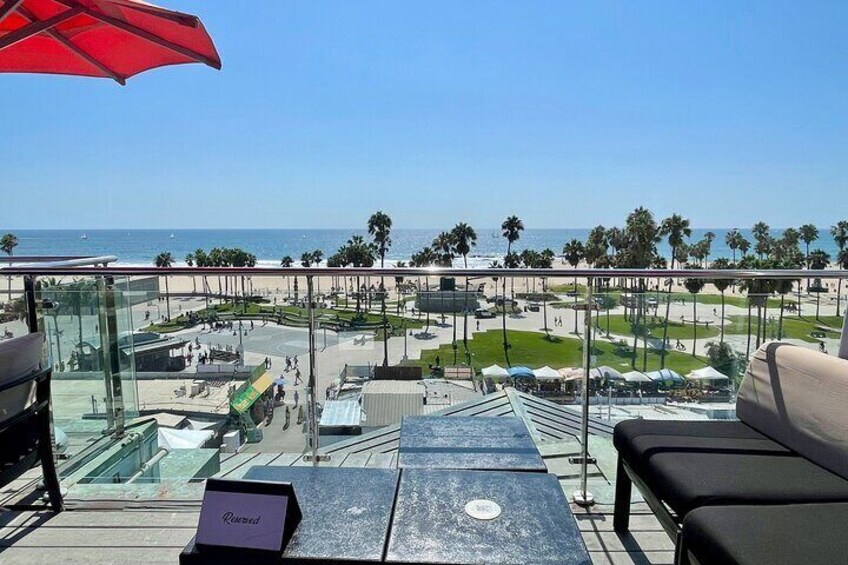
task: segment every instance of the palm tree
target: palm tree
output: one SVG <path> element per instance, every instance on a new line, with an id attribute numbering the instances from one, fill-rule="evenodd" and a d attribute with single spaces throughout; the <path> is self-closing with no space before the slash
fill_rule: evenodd
<path id="1" fill-rule="evenodd" d="M 312 266 L 319 267 L 325 253 L 320 249 L 316 249 L 311 253 L 312 257 Z M 316 285 L 316 292 L 320 294 L 320 275 L 319 277 L 315 277 Z"/>
<path id="2" fill-rule="evenodd" d="M 14 250 L 19 244 L 19 240 L 13 233 L 5 233 L 0 240 L 0 249 L 10 257 L 13 255 Z M 8 298 L 11 302 L 11 286 L 12 276 L 7 277 L 8 285 Z"/>
<path id="3" fill-rule="evenodd" d="M 463 265 L 467 269 L 467 256 L 472 247 L 476 246 L 477 235 L 474 229 L 466 223 L 462 222 L 455 225 L 450 234 L 453 245 L 453 252 L 463 257 Z M 465 297 L 463 311 L 463 341 L 467 355 L 468 309 L 467 304 L 469 289 L 469 282 L 467 276 L 465 279 Z"/>
<path id="4" fill-rule="evenodd" d="M 738 229 L 734 228 L 725 234 L 725 242 L 728 247 L 732 252 L 732 261 L 735 265 L 736 259 L 736 253 L 739 248 L 741 234 Z"/>
<path id="5" fill-rule="evenodd" d="M 463 263 L 465 268 L 467 268 L 467 256 L 476 244 L 477 240 L 477 235 L 474 228 L 463 222 L 458 224 L 450 231 L 454 246 L 453 250 L 457 254 L 463 257 Z"/>
<path id="6" fill-rule="evenodd" d="M 161 252 L 155 257 L 154 261 L 156 268 L 170 268 L 173 264 L 173 259 L 170 252 Z M 166 299 L 166 311 L 168 320 L 169 322 L 171 318 L 169 300 L 169 278 L 166 274 L 165 278 L 165 287 L 166 291 L 165 295 Z"/>
<path id="7" fill-rule="evenodd" d="M 437 262 L 438 258 L 436 253 L 429 247 L 425 247 L 420 252 L 412 254 L 410 261 L 410 266 L 423 268 L 431 266 Z M 427 298 L 427 314 L 425 330 L 425 334 L 429 334 L 430 312 L 431 309 L 429 303 L 429 277 L 425 277 L 425 290 Z M 419 320 L 420 318 L 421 309 L 419 306 Z M 420 281 L 419 283 L 419 294 L 420 292 Z"/>
<path id="8" fill-rule="evenodd" d="M 836 261 L 836 266 L 840 269 L 844 270 L 848 270 L 848 249 L 844 249 L 839 251 Z M 842 313 L 839 303 L 839 298 L 841 291 L 842 279 L 838 279 L 838 285 L 837 316 L 840 316 Z"/>
<path id="9" fill-rule="evenodd" d="M 769 233 L 770 228 L 769 225 L 762 221 L 754 224 L 752 228 L 752 233 L 756 243 L 755 250 L 759 258 L 762 259 L 770 253 L 772 239 Z"/>
<path id="10" fill-rule="evenodd" d="M 830 262 L 831 256 L 821 249 L 817 249 L 810 254 L 810 268 L 814 270 L 821 270 L 826 269 Z M 817 320 L 819 319 L 820 307 L 820 297 L 822 290 L 820 283 L 814 289 L 816 293 L 816 314 L 815 316 Z"/>
<path id="11" fill-rule="evenodd" d="M 663 220 L 660 227 L 660 236 L 668 236 L 668 242 L 671 249 L 671 255 L 670 268 L 674 270 L 674 264 L 677 248 L 684 243 L 684 237 L 688 239 L 691 235 L 690 221 L 678 214 L 675 214 Z"/>
<path id="12" fill-rule="evenodd" d="M 432 242 L 432 249 L 438 256 L 437 265 L 445 267 L 452 267 L 452 261 L 454 257 L 454 253 L 455 243 L 451 232 L 441 231 Z"/>
<path id="13" fill-rule="evenodd" d="M 697 351 L 697 295 L 703 288 L 706 282 L 702 279 L 696 278 L 688 278 L 684 281 L 684 285 L 688 291 L 692 294 L 693 312 L 693 346 L 692 355 L 695 356 Z M 687 268 L 694 269 L 700 269 L 700 265 L 687 265 Z"/>
<path id="14" fill-rule="evenodd" d="M 347 242 L 345 246 L 346 263 L 359 268 L 365 267 L 369 268 L 374 265 L 375 253 L 376 250 L 374 246 L 365 241 L 363 237 L 359 235 L 353 235 Z M 361 293 L 360 276 L 357 275 L 356 280 L 357 300 L 356 311 L 358 315 L 361 315 Z"/>
<path id="15" fill-rule="evenodd" d="M 644 269 L 651 267 L 656 262 L 657 254 L 656 244 L 661 240 L 660 228 L 655 221 L 652 213 L 644 207 L 639 207 L 628 215 L 624 231 L 624 238 L 627 242 L 626 247 L 620 249 L 616 256 L 617 267 Z M 635 368 L 638 340 L 640 332 L 643 339 L 643 371 L 647 365 L 647 340 L 648 332 L 646 327 L 639 331 L 641 321 L 644 326 L 645 294 L 645 279 L 639 279 L 635 284 L 632 290 L 637 299 L 633 324 L 635 329 L 634 336 L 633 354 L 631 364 Z"/>
<path id="16" fill-rule="evenodd" d="M 838 247 L 837 262 L 839 262 L 841 257 L 842 257 L 848 243 L 848 221 L 843 220 L 831 227 L 831 233 Z M 841 311 L 841 292 L 842 280 L 838 279 L 837 300 L 837 316 Z"/>
<path id="17" fill-rule="evenodd" d="M 713 279 L 712 282 L 713 286 L 721 293 L 721 325 L 720 344 L 724 343 L 725 331 L 725 292 L 732 282 L 732 279 Z M 719 258 L 712 262 L 712 268 L 716 270 L 726 270 L 731 268 L 732 264 L 725 258 Z"/>
<path id="18" fill-rule="evenodd" d="M 510 263 L 513 259 L 511 257 L 513 243 L 519 240 L 520 234 L 524 229 L 523 222 L 515 215 L 506 218 L 501 227 L 503 237 L 507 239 L 508 245 L 504 261 L 505 265 L 509 268 Z M 506 277 L 504 277 L 502 290 L 504 298 L 502 312 L 503 334 L 503 344 L 506 363 L 509 368 L 511 366 L 508 352 L 510 348 L 506 326 Z M 514 282 L 513 284 L 513 292 L 514 290 Z"/>
<path id="19" fill-rule="evenodd" d="M 372 236 L 377 253 L 380 258 L 380 265 L 383 269 L 386 252 L 392 244 L 390 236 L 392 221 L 390 217 L 381 211 L 376 211 L 369 219 L 367 225 L 369 235 Z M 384 281 L 384 277 L 380 276 L 381 303 L 381 309 L 383 325 L 384 356 L 383 365 L 388 367 L 388 325 L 385 301 L 386 295 Z"/>
<path id="20" fill-rule="evenodd" d="M 544 269 L 549 269 L 553 268 L 553 263 L 555 256 L 553 250 L 547 248 L 537 254 L 536 261 L 533 265 L 533 268 Z M 546 334 L 546 338 L 550 340 L 550 330 L 547 321 L 547 277 L 541 277 L 543 310 L 543 320 L 544 330 Z"/>
<path id="21" fill-rule="evenodd" d="M 803 241 L 805 245 L 805 259 L 809 259 L 810 247 L 811 243 L 817 240 L 819 236 L 819 230 L 814 224 L 805 224 L 800 227 L 798 231 L 801 241 Z"/>
<path id="22" fill-rule="evenodd" d="M 573 239 L 563 246 L 563 256 L 567 263 L 576 269 L 586 254 L 586 250 L 582 242 L 577 239 Z M 575 275 L 574 280 L 574 334 L 578 336 L 578 312 L 576 306 L 578 299 L 578 287 L 577 278 Z"/>
<path id="23" fill-rule="evenodd" d="M 294 263 L 294 259 L 289 255 L 287 255 L 282 258 L 280 262 L 280 266 L 284 268 L 288 268 L 292 267 Z M 290 278 L 286 275 L 287 290 L 287 294 L 291 294 Z"/>
<path id="24" fill-rule="evenodd" d="M 184 259 L 185 262 L 188 267 L 193 267 L 195 259 L 193 253 L 188 253 Z M 193 290 L 193 294 L 197 294 L 196 285 L 196 280 L 194 276 L 192 276 Z"/>

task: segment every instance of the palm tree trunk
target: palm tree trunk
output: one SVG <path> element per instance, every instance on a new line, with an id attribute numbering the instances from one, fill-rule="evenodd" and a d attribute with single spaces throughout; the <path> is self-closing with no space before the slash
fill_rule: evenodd
<path id="1" fill-rule="evenodd" d="M 842 278 L 838 279 L 837 288 L 837 316 L 839 316 L 841 312 L 841 294 Z"/>
<path id="2" fill-rule="evenodd" d="M 750 296 L 748 299 L 747 331 L 747 336 L 746 359 L 750 358 L 751 338 L 752 323 L 751 320 L 751 307 Z"/>
<path id="3" fill-rule="evenodd" d="M 425 334 L 429 334 L 430 315 L 429 292 L 429 277 L 426 277 L 425 280 L 426 293 L 427 297 L 427 301 L 425 301 L 427 305 L 426 319 Z M 419 316 L 420 314 L 420 307 L 419 309 Z"/>
<path id="4" fill-rule="evenodd" d="M 381 300 L 381 304 L 384 338 L 384 356 L 383 365 L 388 367 L 388 342 L 389 338 L 388 329 L 388 324 L 386 308 L 386 296 L 387 294 L 384 282 L 384 278 L 381 274 L 380 280 Z M 381 254 L 381 269 L 384 269 L 384 254 Z"/>
<path id="5" fill-rule="evenodd" d="M 464 348 L 467 355 L 468 349 L 468 310 L 469 282 L 466 276 L 465 285 L 464 307 L 463 310 L 464 316 L 463 339 Z M 467 259 L 465 262 L 466 269 L 467 267 Z"/>
<path id="6" fill-rule="evenodd" d="M 577 289 L 578 289 L 577 277 L 575 275 L 574 280 L 574 303 L 575 307 L 573 308 L 574 312 L 574 335 L 578 335 L 578 311 L 576 307 L 578 300 L 578 293 Z"/>
<path id="7" fill-rule="evenodd" d="M 757 312 L 758 320 L 757 327 L 756 344 L 756 348 L 759 349 L 761 342 L 762 320 L 762 307 L 758 302 L 757 307 Z"/>
<path id="8" fill-rule="evenodd" d="M 784 311 L 784 303 L 785 295 L 781 293 L 780 311 L 779 315 L 778 336 L 778 340 L 782 340 L 783 321 Z"/>
<path id="9" fill-rule="evenodd" d="M 60 337 L 57 320 L 58 316 L 54 314 L 53 318 L 54 322 L 54 329 L 56 336 L 57 357 L 58 365 L 57 370 L 62 372 L 63 366 L 61 351 L 61 346 Z"/>
<path id="10" fill-rule="evenodd" d="M 723 290 L 721 293 L 721 326 L 720 343 L 723 344 L 725 336 L 725 295 Z"/>
<path id="11" fill-rule="evenodd" d="M 668 322 L 670 314 L 671 292 L 671 286 L 669 286 L 669 290 L 667 294 L 666 301 L 666 310 L 664 319 L 663 330 L 663 334 L 661 350 L 661 369 L 665 369 L 665 360 L 667 352 L 666 347 L 668 331 Z"/>
<path id="12" fill-rule="evenodd" d="M 547 312 L 546 289 L 546 285 L 544 277 L 542 280 L 543 308 L 543 320 L 544 330 L 546 334 L 547 339 L 550 339 L 550 332 L 548 327 L 547 318 Z"/>
<path id="13" fill-rule="evenodd" d="M 697 345 L 697 294 L 692 293 L 693 311 L 693 346 L 692 355 L 696 357 Z"/>
<path id="14" fill-rule="evenodd" d="M 169 299 L 170 301 L 169 290 L 169 280 L 168 276 L 165 276 L 166 299 L 166 309 L 168 320 L 169 322 L 171 318 L 170 308 L 170 304 Z"/>

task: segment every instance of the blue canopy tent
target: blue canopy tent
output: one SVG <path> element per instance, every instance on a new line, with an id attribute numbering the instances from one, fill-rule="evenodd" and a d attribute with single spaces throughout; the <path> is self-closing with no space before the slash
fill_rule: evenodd
<path id="1" fill-rule="evenodd" d="M 669 369 L 662 369 L 660 370 L 652 371 L 645 374 L 653 381 L 658 382 L 668 386 L 677 386 L 682 385 L 685 381 L 683 377 L 678 373 Z"/>
<path id="2" fill-rule="evenodd" d="M 525 366 L 516 366 L 508 369 L 509 376 L 514 379 L 531 379 L 535 377 L 533 371 L 529 368 Z"/>

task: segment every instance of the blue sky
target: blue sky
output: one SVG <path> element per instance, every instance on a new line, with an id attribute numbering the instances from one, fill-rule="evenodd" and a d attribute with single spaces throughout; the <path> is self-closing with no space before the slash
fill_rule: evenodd
<path id="1" fill-rule="evenodd" d="M 846 215 L 848 185 L 848 2 L 421 2 L 324 2 L 159 0 L 162 5 L 200 15 L 217 44 L 224 66 L 220 72 L 198 65 L 160 69 L 135 77 L 123 88 L 110 81 L 49 76 L 0 75 L 0 195 L 0 226 L 6 228 L 349 227 L 362 225 L 370 212 L 380 208 L 392 214 L 396 227 L 437 227 L 465 220 L 477 226 L 496 226 L 507 214 L 518 213 L 529 227 L 586 227 L 619 222 L 634 206 L 647 205 L 660 216 L 681 211 L 699 227 L 748 226 L 761 218 L 776 227 L 812 221 L 827 226 Z"/>

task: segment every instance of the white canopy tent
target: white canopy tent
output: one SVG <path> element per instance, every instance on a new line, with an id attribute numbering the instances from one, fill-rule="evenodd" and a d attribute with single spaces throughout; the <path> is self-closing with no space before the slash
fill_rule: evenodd
<path id="1" fill-rule="evenodd" d="M 585 374 L 585 370 L 581 368 L 567 367 L 563 367 L 557 371 L 564 380 L 567 381 L 581 380 Z"/>
<path id="2" fill-rule="evenodd" d="M 637 371 L 631 371 L 623 374 L 622 376 L 625 381 L 629 383 L 649 383 L 653 381 L 645 374 L 641 372 Z"/>
<path id="3" fill-rule="evenodd" d="M 562 379 L 562 375 L 557 371 L 548 366 L 544 366 L 541 368 L 532 370 L 536 379 L 541 380 L 558 380 Z"/>
<path id="4" fill-rule="evenodd" d="M 709 381 L 713 382 L 720 381 L 729 381 L 728 377 L 713 367 L 709 366 L 694 370 L 687 374 L 686 378 L 690 380 L 702 382 Z"/>
<path id="5" fill-rule="evenodd" d="M 208 430 L 201 430 L 175 429 L 160 427 L 158 430 L 158 446 L 170 449 L 195 449 L 202 446 L 211 439 L 213 432 Z"/>
<path id="6" fill-rule="evenodd" d="M 624 380 L 622 374 L 615 369 L 608 366 L 600 366 L 590 370 L 590 378 L 594 380 L 606 379 L 607 380 Z"/>
<path id="7" fill-rule="evenodd" d="M 488 367 L 483 368 L 481 372 L 484 377 L 501 378 L 506 378 L 510 376 L 508 370 L 496 364 L 493 365 Z"/>

